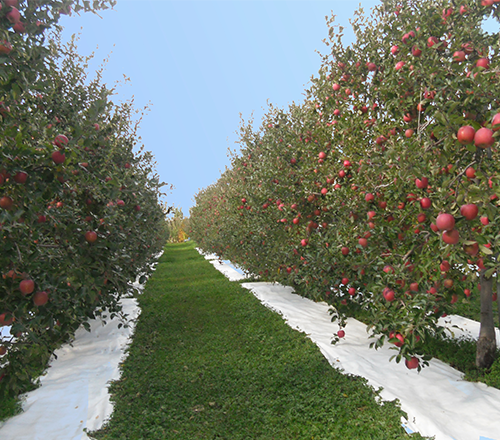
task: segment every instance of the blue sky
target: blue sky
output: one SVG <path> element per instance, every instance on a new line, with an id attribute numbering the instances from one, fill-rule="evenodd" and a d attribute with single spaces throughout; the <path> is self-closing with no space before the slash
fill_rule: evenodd
<path id="1" fill-rule="evenodd" d="M 150 111 L 144 116 L 139 132 L 146 149 L 154 154 L 160 179 L 176 187 L 167 196 L 168 204 L 181 208 L 187 217 L 196 192 L 216 181 L 229 163 L 228 149 L 236 150 L 241 117 L 246 121 L 253 116 L 258 127 L 269 102 L 278 107 L 286 107 L 293 102 L 300 103 L 311 76 L 316 75 L 320 65 L 320 57 L 315 51 L 326 52 L 323 41 L 327 36 L 325 16 L 336 15 L 336 22 L 350 29 L 349 20 L 360 3 L 348 1 L 304 1 L 228 0 L 222 1 L 118 0 L 114 10 L 103 11 L 100 18 L 91 14 L 74 15 L 62 19 L 64 42 L 75 33 L 81 33 L 78 52 L 85 55 L 95 52 L 94 62 L 90 64 L 90 74 L 98 69 L 104 59 L 109 57 L 103 81 L 111 87 L 125 76 L 131 80 L 117 89 L 116 102 L 133 98 L 137 109 L 151 103 Z M 366 12 L 381 2 L 371 0 L 360 2 Z M 346 43 L 353 36 L 346 31 Z"/>

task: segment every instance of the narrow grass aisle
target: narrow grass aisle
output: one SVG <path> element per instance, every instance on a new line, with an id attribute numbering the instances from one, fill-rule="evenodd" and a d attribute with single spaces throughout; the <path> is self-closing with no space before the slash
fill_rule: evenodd
<path id="1" fill-rule="evenodd" d="M 110 387 L 115 407 L 111 421 L 92 436 L 98 439 L 184 439 L 188 440 L 201 439 L 318 439 L 379 440 L 422 438 L 406 434 L 400 423 L 402 412 L 392 401 L 377 405 L 374 390 L 366 386 L 364 379 L 343 375 L 331 367 L 315 345 L 304 335 L 289 328 L 280 316 L 267 309 L 248 291 L 235 282 L 230 282 L 196 251 L 193 242 L 167 246 L 154 274 L 139 299 L 142 311 L 128 357 L 122 367 L 122 378 Z"/>

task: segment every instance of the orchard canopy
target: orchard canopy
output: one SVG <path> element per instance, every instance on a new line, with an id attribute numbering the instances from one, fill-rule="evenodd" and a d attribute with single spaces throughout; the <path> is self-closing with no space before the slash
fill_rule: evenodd
<path id="1" fill-rule="evenodd" d="M 64 45 L 48 35 L 49 28 L 56 26 L 61 13 L 82 10 L 96 11 L 113 5 L 114 1 L 66 1 L 44 0 L 31 1 L 3 0 L 0 13 L 0 274 L 0 398 L 14 397 L 30 387 L 34 378 L 43 370 L 53 350 L 68 339 L 81 324 L 88 327 L 87 318 L 112 316 L 121 313 L 120 297 L 129 290 L 130 281 L 147 272 L 157 253 L 162 249 L 166 239 L 165 213 L 160 202 L 162 184 L 156 175 L 152 155 L 137 147 L 135 112 L 130 103 L 115 106 L 110 98 L 113 92 L 100 83 L 100 72 L 93 81 L 88 79 L 85 67 L 88 60 L 78 54 L 74 42 Z"/>
<path id="2" fill-rule="evenodd" d="M 235 262 L 248 272 L 295 287 L 297 292 L 333 305 L 333 316 L 344 325 L 346 316 L 359 308 L 370 312 L 375 348 L 388 341 L 395 345 L 397 362 L 404 359 L 409 369 L 423 366 L 418 357 L 427 338 L 443 331 L 437 324 L 438 317 L 453 311 L 454 304 L 473 295 L 481 295 L 482 320 L 477 352 L 477 364 L 482 369 L 492 364 L 496 349 L 492 307 L 496 298 L 500 223 L 499 202 L 500 188 L 500 66 L 498 33 L 489 34 L 482 29 L 484 19 L 491 18 L 498 24 L 500 2 L 491 0 L 403 1 L 385 0 L 366 17 L 361 9 L 352 21 L 356 41 L 346 48 L 342 43 L 343 28 L 328 20 L 329 38 L 325 41 L 329 51 L 302 104 L 283 110 L 270 107 L 258 132 L 249 123 L 241 125 L 241 154 L 232 157 L 232 165 L 215 184 L 199 192 L 191 216 L 192 236 L 204 250 Z"/>

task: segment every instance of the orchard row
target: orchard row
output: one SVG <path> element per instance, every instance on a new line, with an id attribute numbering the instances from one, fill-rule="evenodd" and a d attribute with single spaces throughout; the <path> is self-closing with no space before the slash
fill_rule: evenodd
<path id="1" fill-rule="evenodd" d="M 56 25 L 60 12 L 70 12 L 71 2 L 46 0 L 35 2 L 3 1 L 0 13 L 0 26 L 5 43 L 0 49 L 5 75 L 0 78 L 0 241 L 0 329 L 3 335 L 0 341 L 0 394 L 16 395 L 29 387 L 35 374 L 41 370 L 56 347 L 70 338 L 81 324 L 86 325 L 89 318 L 121 315 L 120 297 L 130 290 L 129 282 L 141 274 L 147 274 L 156 254 L 161 250 L 166 238 L 165 214 L 160 202 L 161 186 L 150 154 L 138 148 L 133 109 L 130 104 L 116 105 L 110 100 L 111 92 L 96 79 L 88 81 L 85 69 L 86 59 L 78 55 L 74 42 L 59 46 L 44 36 L 48 25 Z M 97 10 L 112 2 L 94 2 Z M 28 55 L 33 57 L 33 63 L 24 62 Z"/>
<path id="2" fill-rule="evenodd" d="M 446 1 L 386 1 L 375 9 L 369 19 L 360 10 L 352 22 L 356 40 L 349 48 L 342 44 L 343 29 L 329 20 L 328 54 L 324 56 L 318 76 L 314 78 L 304 103 L 281 110 L 271 106 L 258 131 L 249 124 L 241 128 L 241 151 L 217 183 L 199 192 L 191 216 L 192 236 L 205 251 L 213 252 L 264 278 L 294 286 L 298 293 L 331 303 L 333 318 L 345 326 L 345 317 L 360 309 L 370 314 L 375 348 L 389 341 L 395 350 L 396 361 L 405 360 L 409 368 L 421 368 L 427 359 L 418 357 L 427 338 L 443 331 L 437 324 L 438 318 L 453 311 L 454 305 L 473 294 L 481 296 L 483 318 L 476 359 L 480 369 L 491 365 L 496 350 L 493 313 L 498 265 L 500 172 L 499 155 L 500 102 L 499 33 L 489 34 L 482 30 L 483 19 L 491 17 L 498 21 L 498 3 L 472 0 Z M 334 338 L 343 337 L 348 329 L 342 329 Z"/>

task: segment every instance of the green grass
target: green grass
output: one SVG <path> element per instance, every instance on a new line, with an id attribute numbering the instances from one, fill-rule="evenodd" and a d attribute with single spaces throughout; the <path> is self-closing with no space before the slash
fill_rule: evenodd
<path id="1" fill-rule="evenodd" d="M 343 374 L 331 367 L 319 350 L 305 335 L 291 329 L 280 316 L 263 306 L 251 292 L 228 280 L 197 253 L 192 243 L 167 246 L 156 270 L 139 299 L 142 311 L 127 358 L 121 367 L 122 377 L 111 385 L 111 398 L 115 405 L 112 419 L 100 430 L 90 434 L 97 439 L 205 439 L 250 440 L 267 439 L 347 439 L 352 440 L 421 438 L 419 434 L 407 435 L 402 427 L 400 419 L 403 413 L 396 402 L 381 402 L 376 391 L 367 385 L 365 379 Z"/>

